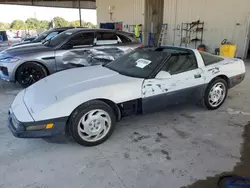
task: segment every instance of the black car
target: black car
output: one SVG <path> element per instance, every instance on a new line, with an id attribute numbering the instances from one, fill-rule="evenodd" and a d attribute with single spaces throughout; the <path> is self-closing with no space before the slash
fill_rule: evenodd
<path id="1" fill-rule="evenodd" d="M 30 37 L 25 37 L 21 39 L 21 43 L 26 43 L 27 45 L 27 42 L 30 42 L 36 39 L 38 37 L 36 36 L 32 36 Z"/>

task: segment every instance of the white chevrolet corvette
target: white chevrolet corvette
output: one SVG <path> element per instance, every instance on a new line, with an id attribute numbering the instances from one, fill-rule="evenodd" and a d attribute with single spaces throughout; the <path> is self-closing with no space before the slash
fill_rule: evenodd
<path id="1" fill-rule="evenodd" d="M 70 133 L 75 140 L 80 144 L 88 146 L 93 146 L 104 142 L 113 132 L 117 121 L 124 117 L 142 113 L 146 113 L 161 110 L 168 106 L 184 102 L 198 101 L 206 107 L 211 110 L 219 108 L 223 103 L 227 96 L 228 89 L 233 87 L 238 84 L 244 79 L 245 73 L 245 66 L 243 61 L 239 59 L 233 59 L 220 57 L 196 50 L 176 47 L 162 47 L 154 49 L 137 49 L 104 66 L 96 66 L 71 69 L 57 73 L 45 78 L 19 93 L 11 106 L 9 113 L 9 128 L 15 136 L 23 138 L 38 137 L 46 137 L 64 133 Z"/>

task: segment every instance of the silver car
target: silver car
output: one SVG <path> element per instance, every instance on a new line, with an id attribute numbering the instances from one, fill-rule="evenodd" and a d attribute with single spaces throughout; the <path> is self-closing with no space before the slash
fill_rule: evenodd
<path id="1" fill-rule="evenodd" d="M 71 68 L 96 65 L 109 63 L 110 62 L 124 54 L 136 48 L 141 47 L 141 44 L 132 33 L 123 32 L 103 29 L 92 29 L 76 28 L 65 31 L 53 38 L 41 44 L 27 44 L 10 48 L 0 53 L 0 77 L 5 80 L 14 82 L 17 81 L 21 86 L 26 87 L 47 76 L 56 72 Z"/>
<path id="2" fill-rule="evenodd" d="M 36 44 L 43 42 L 44 40 L 48 40 L 65 31 L 69 29 L 77 28 L 75 27 L 60 27 L 58 28 L 53 28 L 43 32 L 36 37 L 32 39 L 32 37 L 28 37 L 24 39 L 21 39 L 20 43 L 18 43 L 11 45 L 12 47 L 17 46 L 19 46 L 25 44 L 29 44 L 34 43 L 32 44 L 38 43 Z"/>

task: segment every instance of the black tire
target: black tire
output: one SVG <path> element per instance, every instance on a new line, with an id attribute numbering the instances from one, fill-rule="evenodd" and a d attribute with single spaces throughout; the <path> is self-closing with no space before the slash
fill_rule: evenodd
<path id="1" fill-rule="evenodd" d="M 113 110 L 109 105 L 102 101 L 97 100 L 93 100 L 85 103 L 78 107 L 72 114 L 69 121 L 69 126 L 70 132 L 75 141 L 81 145 L 86 146 L 93 146 L 98 145 L 102 143 L 109 138 L 112 134 L 115 128 L 116 122 L 116 118 L 115 114 Z M 104 137 L 99 140 L 95 141 L 91 141 L 85 140 L 80 136 L 78 129 L 78 124 L 83 116 L 89 112 L 96 109 L 99 109 L 105 111 L 109 116 L 111 120 L 111 124 L 109 130 Z"/>
<path id="2" fill-rule="evenodd" d="M 25 88 L 29 86 L 43 78 L 47 76 L 48 75 L 47 71 L 41 64 L 34 62 L 28 62 L 23 64 L 17 69 L 16 74 L 16 80 L 21 86 Z"/>
<path id="3" fill-rule="evenodd" d="M 209 84 L 206 90 L 203 101 L 202 101 L 207 109 L 212 110 L 218 109 L 224 102 L 227 96 L 228 90 L 228 85 L 226 81 L 224 79 L 220 78 L 217 78 L 215 79 L 211 82 Z M 212 106 L 209 102 L 209 93 L 213 86 L 219 83 L 222 84 L 225 86 L 225 94 L 224 99 L 219 103 L 220 104 L 216 106 Z"/>

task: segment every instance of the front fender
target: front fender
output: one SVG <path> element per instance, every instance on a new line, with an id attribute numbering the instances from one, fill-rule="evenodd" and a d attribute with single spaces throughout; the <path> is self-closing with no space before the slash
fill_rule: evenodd
<path id="1" fill-rule="evenodd" d="M 40 111 L 33 114 L 32 115 L 35 121 L 39 121 L 43 120 L 56 118 L 63 117 L 68 117 L 77 107 L 86 102 L 97 99 L 102 99 L 112 101 L 117 104 L 120 103 L 136 99 L 141 98 L 141 88 L 143 80 L 144 79 L 138 79 L 137 81 L 126 83 L 112 85 L 99 88 L 93 88 L 93 89 L 77 93 L 77 94 L 64 98 L 62 96 L 62 100 L 60 100 L 60 95 L 58 98 L 56 102 Z"/>

